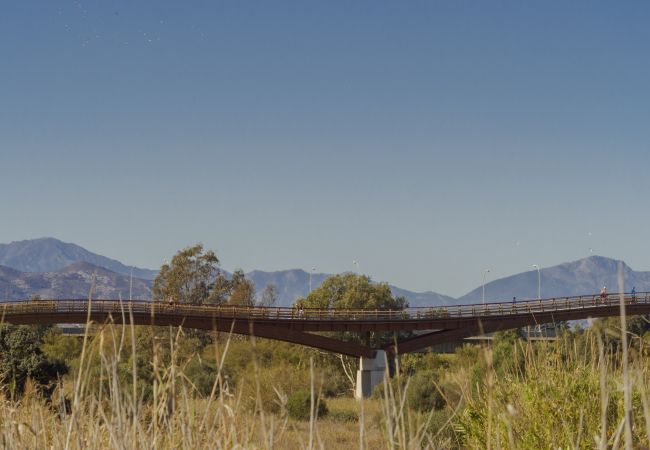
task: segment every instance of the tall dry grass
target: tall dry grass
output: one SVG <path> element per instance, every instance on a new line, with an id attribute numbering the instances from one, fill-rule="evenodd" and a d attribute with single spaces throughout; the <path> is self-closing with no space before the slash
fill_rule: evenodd
<path id="1" fill-rule="evenodd" d="M 290 419 L 283 408 L 291 387 L 270 378 L 262 366 L 253 366 L 253 389 L 246 391 L 230 384 L 222 374 L 232 339 L 216 340 L 211 348 L 218 365 L 214 384 L 208 395 L 201 395 L 187 373 L 187 362 L 180 351 L 184 337 L 181 329 L 168 329 L 152 341 L 151 378 L 141 378 L 136 367 L 135 328 L 110 326 L 98 327 L 95 335 L 86 335 L 75 373 L 60 380 L 50 401 L 43 398 L 32 383 L 17 401 L 0 395 L 0 448 L 95 449 L 140 449 L 255 448 L 265 449 L 342 448 L 381 448 L 392 449 L 459 448 L 523 449 L 556 448 L 569 449 L 642 447 L 650 443 L 650 403 L 646 386 L 650 380 L 650 370 L 645 339 L 631 336 L 629 356 L 615 349 L 607 340 L 613 331 L 596 328 L 578 337 L 566 335 L 560 342 L 535 344 L 520 340 L 507 347 L 508 357 L 519 364 L 499 365 L 497 344 L 448 359 L 451 363 L 432 384 L 446 401 L 441 410 L 417 411 L 408 404 L 413 379 L 397 371 L 397 382 L 385 380 L 381 397 L 358 402 L 350 398 L 327 399 L 331 413 L 329 417 L 317 417 L 321 388 L 313 363 L 308 368 L 312 398 L 310 420 L 303 422 Z M 125 379 L 123 367 L 131 367 L 130 380 Z M 250 343 L 253 354 L 256 345 L 254 339 Z M 630 435 L 626 441 L 626 418 Z"/>
<path id="2" fill-rule="evenodd" d="M 210 394 L 206 396 L 200 394 L 186 373 L 187 363 L 180 355 L 179 349 L 184 339 L 182 330 L 170 328 L 162 337 L 157 329 L 157 338 L 153 339 L 152 379 L 142 379 L 136 367 L 136 333 L 133 326 L 86 327 L 97 331 L 95 335 L 84 335 L 81 355 L 75 365 L 76 372 L 59 380 L 51 398 L 46 400 L 33 383 L 29 383 L 23 395 L 13 400 L 0 393 L 0 447 L 15 449 L 106 449 L 134 449 L 259 448 L 263 449 L 348 448 L 352 447 L 375 448 L 385 447 L 381 428 L 368 421 L 359 418 L 359 403 L 334 400 L 331 417 L 319 418 L 317 414 L 321 387 L 312 362 L 310 369 L 312 400 L 310 420 L 303 422 L 289 419 L 284 406 L 290 393 L 273 384 L 262 367 L 254 366 L 253 401 L 245 397 L 252 390 L 236 389 L 221 375 L 232 339 L 215 340 L 212 350 L 218 363 L 217 375 Z M 380 410 L 368 399 L 366 410 L 377 414 Z M 125 379 L 123 367 L 130 367 L 131 380 Z M 269 404 L 268 390 L 273 391 L 274 405 Z M 255 339 L 250 344 L 254 355 Z"/>

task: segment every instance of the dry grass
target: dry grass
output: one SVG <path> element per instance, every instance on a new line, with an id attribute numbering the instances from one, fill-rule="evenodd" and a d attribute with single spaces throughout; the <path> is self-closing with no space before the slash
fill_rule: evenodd
<path id="1" fill-rule="evenodd" d="M 186 362 L 178 355 L 183 338 L 179 330 L 170 329 L 167 338 L 154 340 L 152 366 L 153 382 L 135 378 L 126 383 L 121 368 L 134 364 L 129 355 L 135 352 L 133 327 L 107 327 L 100 328 L 94 337 L 86 336 L 81 359 L 75 374 L 61 380 L 49 404 L 30 383 L 18 402 L 0 396 L 0 447 L 15 449 L 133 449 L 257 448 L 262 449 L 348 448 L 393 449 L 449 448 L 535 449 L 540 448 L 623 448 L 633 445 L 647 445 L 650 441 L 650 402 L 646 387 L 650 381 L 650 364 L 645 356 L 644 341 L 636 338 L 632 340 L 633 353 L 630 357 L 608 351 L 597 331 L 588 333 L 579 346 L 573 338 L 554 344 L 531 345 L 521 341 L 514 344 L 512 356 L 523 355 L 523 366 L 500 373 L 495 366 L 496 349 L 487 347 L 478 353 L 477 367 L 481 367 L 480 382 L 472 375 L 472 366 L 453 366 L 445 376 L 446 383 L 454 382 L 461 395 L 441 411 L 413 412 L 405 402 L 410 383 L 384 383 L 384 397 L 360 402 L 348 397 L 327 399 L 330 415 L 308 421 L 293 421 L 283 411 L 270 412 L 268 391 L 276 388 L 277 403 L 285 403 L 287 394 L 271 383 L 260 368 L 254 375 L 253 402 L 248 401 L 244 393 L 227 387 L 222 376 L 217 376 L 210 396 L 200 396 L 185 373 Z M 229 341 L 214 345 L 218 364 L 222 369 L 228 351 Z M 319 390 L 312 369 L 312 389 L 316 395 Z M 626 439 L 626 417 L 632 425 Z M 153 394 L 145 399 L 146 389 Z"/>
<path id="2" fill-rule="evenodd" d="M 52 449 L 131 449 L 264 448 L 298 449 L 311 448 L 387 448 L 384 434 L 377 418 L 382 409 L 379 400 L 367 400 L 362 403 L 350 398 L 328 399 L 330 415 L 304 422 L 289 419 L 285 412 L 271 413 L 269 406 L 264 404 L 262 392 L 275 388 L 259 381 L 266 378 L 260 369 L 256 371 L 256 402 L 245 401 L 244 394 L 227 387 L 222 376 L 217 376 L 211 394 L 207 397 L 199 396 L 184 372 L 185 363 L 177 354 L 183 338 L 179 330 L 170 329 L 168 339 L 153 339 L 153 383 L 135 378 L 126 383 L 121 369 L 136 359 L 129 356 L 136 351 L 133 327 L 105 326 L 93 336 L 86 336 L 76 374 L 61 379 L 50 402 L 44 401 L 32 384 L 28 384 L 25 394 L 17 401 L 0 396 L 0 447 L 15 449 L 47 448 Z M 228 351 L 229 341 L 214 350 L 221 368 Z M 287 393 L 278 390 L 276 396 L 279 403 L 286 402 Z M 145 399 L 145 388 L 154 393 L 150 399 Z M 319 387 L 313 384 L 315 394 Z"/>

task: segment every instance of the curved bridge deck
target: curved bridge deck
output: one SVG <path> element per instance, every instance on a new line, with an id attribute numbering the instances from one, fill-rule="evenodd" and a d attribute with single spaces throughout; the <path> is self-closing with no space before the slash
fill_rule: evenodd
<path id="1" fill-rule="evenodd" d="M 353 356 L 371 357 L 376 349 L 354 343 L 342 341 L 314 333 L 344 331 L 355 333 L 369 332 L 431 331 L 400 341 L 383 349 L 395 353 L 411 352 L 431 345 L 458 340 L 479 334 L 531 325 L 595 317 L 618 316 L 621 310 L 621 295 L 610 294 L 603 298 L 594 295 L 522 301 L 436 307 L 426 307 L 387 311 L 375 310 L 309 309 L 196 305 L 180 303 L 172 304 L 144 301 L 92 300 L 59 300 L 13 301 L 0 303 L 0 321 L 16 324 L 108 322 L 147 325 L 169 325 L 250 335 L 296 343 Z M 650 314 L 650 293 L 639 293 L 635 295 L 624 294 L 623 303 L 627 315 Z"/>

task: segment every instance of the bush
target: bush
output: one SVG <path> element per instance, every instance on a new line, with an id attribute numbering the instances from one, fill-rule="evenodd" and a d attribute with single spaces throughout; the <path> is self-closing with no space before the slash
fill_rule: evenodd
<path id="1" fill-rule="evenodd" d="M 334 421 L 343 422 L 357 422 L 359 419 L 359 415 L 355 411 L 347 410 L 335 410 L 337 411 L 332 411 L 328 413 L 328 417 Z"/>
<path id="2" fill-rule="evenodd" d="M 193 358 L 185 367 L 184 373 L 187 378 L 192 384 L 196 390 L 198 395 L 205 397 L 210 395 L 217 379 L 217 368 L 212 364 L 206 361 L 201 360 L 197 358 Z"/>
<path id="3" fill-rule="evenodd" d="M 47 327 L 1 324 L 0 329 L 0 376 L 0 387 L 6 386 L 11 394 L 18 395 L 22 394 L 28 379 L 33 379 L 38 387 L 47 396 L 51 395 L 52 385 L 59 377 L 67 373 L 68 367 L 62 361 L 50 361 L 40 348 L 43 337 L 47 331 Z"/>
<path id="4" fill-rule="evenodd" d="M 415 410 L 421 411 L 439 410 L 445 408 L 445 401 L 435 383 L 438 374 L 434 371 L 427 370 L 418 372 L 411 378 L 407 392 L 407 399 L 409 407 Z"/>
<path id="5" fill-rule="evenodd" d="M 299 420 L 310 420 L 311 404 L 311 393 L 305 390 L 301 390 L 294 393 L 289 396 L 287 404 L 287 410 L 290 417 Z M 316 413 L 318 417 L 325 417 L 328 413 L 328 409 L 324 400 L 316 398 L 313 400 L 318 404 Z"/>
<path id="6" fill-rule="evenodd" d="M 421 370 L 410 376 L 403 376 L 398 379 L 396 377 L 389 380 L 389 388 L 395 396 L 399 397 L 398 390 L 405 396 L 406 404 L 412 411 L 427 412 L 444 409 L 447 405 L 445 397 L 449 397 L 451 402 L 458 399 L 459 395 L 448 383 L 443 381 L 444 378 L 441 372 L 436 370 Z M 371 396 L 376 399 L 382 399 L 386 396 L 384 383 L 376 386 Z M 441 393 L 441 389 L 445 394 Z"/>
<path id="7" fill-rule="evenodd" d="M 278 362 L 276 366 L 257 368 L 251 364 L 246 372 L 234 375 L 233 378 L 236 382 L 236 390 L 241 396 L 243 406 L 249 411 L 253 411 L 261 405 L 266 412 L 279 413 L 285 409 L 290 393 L 302 390 L 308 390 L 310 385 L 310 374 L 304 370 L 297 370 L 283 362 Z M 320 379 L 315 379 L 316 385 L 320 386 Z M 258 390 L 258 385 L 265 388 Z"/>

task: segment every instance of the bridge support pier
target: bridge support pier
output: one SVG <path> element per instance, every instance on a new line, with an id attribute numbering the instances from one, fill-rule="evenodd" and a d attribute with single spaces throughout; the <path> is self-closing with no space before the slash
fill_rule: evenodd
<path id="1" fill-rule="evenodd" d="M 359 370 L 357 372 L 357 377 L 355 395 L 356 399 L 366 398 L 370 396 L 375 386 L 382 382 L 384 378 L 386 370 L 386 355 L 384 350 L 377 350 L 374 358 L 369 358 L 361 357 Z"/>

